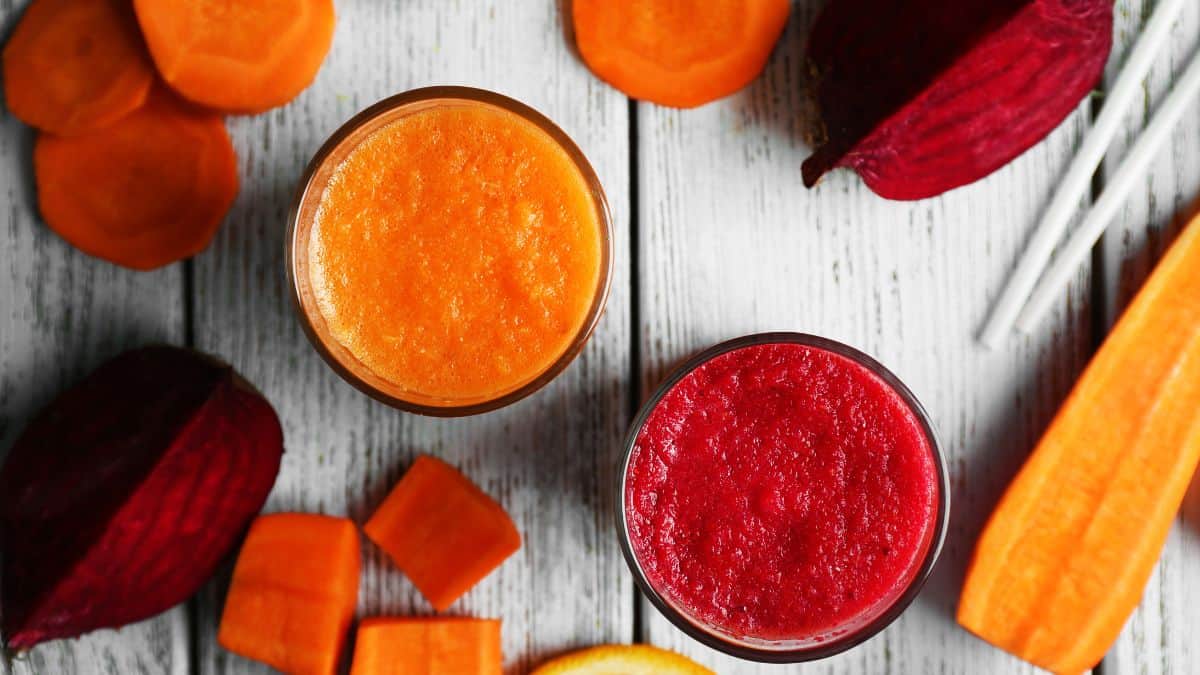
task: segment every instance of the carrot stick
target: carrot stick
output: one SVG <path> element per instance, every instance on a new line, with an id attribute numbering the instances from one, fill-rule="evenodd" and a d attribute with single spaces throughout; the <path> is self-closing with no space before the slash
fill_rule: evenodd
<path id="1" fill-rule="evenodd" d="M 788 0 L 573 0 L 573 17 L 577 44 L 584 61 L 596 75 L 632 97 L 674 107 L 691 108 L 737 92 L 755 78 L 763 68 L 786 23 L 791 6 Z"/>
<path id="2" fill-rule="evenodd" d="M 430 456 L 421 455 L 363 528 L 366 535 L 384 550 L 437 610 L 443 611 L 520 547 L 520 536 L 511 519 L 501 506 L 450 465 Z"/>
<path id="3" fill-rule="evenodd" d="M 373 618 L 362 620 L 357 633 L 353 664 L 349 675 L 498 675 L 502 674 L 501 625 L 499 620 L 461 618 Z"/>
<path id="4" fill-rule="evenodd" d="M 229 208 L 237 192 L 236 155 L 221 118 L 198 111 L 164 90 L 152 93 L 144 106 L 109 127 L 76 137 L 39 136 L 33 153 L 40 211 L 50 228 L 85 253 L 134 269 L 148 270 L 194 255 L 206 247 Z"/>
<path id="5" fill-rule="evenodd" d="M 958 623 L 987 641 L 1056 674 L 1078 673 L 1093 667 L 1111 646 L 1140 600 L 1200 458 L 1200 272 L 1200 217 L 1192 222 L 1163 258 L 1092 360 L 1033 453 L 1003 497 L 981 535 L 967 575 L 958 610 Z"/>
<path id="6" fill-rule="evenodd" d="M 226 649 L 294 675 L 332 675 L 335 671 L 356 605 L 360 566 L 360 548 L 356 526 L 347 519 L 313 514 L 285 513 L 260 516 L 252 525 L 238 559 L 219 628 L 218 642 Z"/>
<path id="7" fill-rule="evenodd" d="M 154 61 L 164 80 L 185 98 L 227 112 L 256 113 L 288 103 L 313 81 L 332 43 L 335 18 L 332 0 L 245 0 L 217 2 L 210 0 L 134 0 L 133 4 Z"/>
<path id="8" fill-rule="evenodd" d="M 33 0 L 3 50 L 4 89 L 8 107 L 15 117 L 41 130 L 60 135 L 75 135 L 111 124 L 143 104 L 154 80 L 154 71 L 128 0 Z"/>

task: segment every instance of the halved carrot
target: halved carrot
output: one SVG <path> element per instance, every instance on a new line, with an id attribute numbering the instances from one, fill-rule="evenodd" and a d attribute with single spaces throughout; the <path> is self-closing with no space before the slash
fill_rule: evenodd
<path id="1" fill-rule="evenodd" d="M 136 0 L 132 1 L 155 64 L 165 81 L 185 98 L 227 112 L 256 113 L 288 103 L 313 81 L 330 47 L 336 18 L 331 0 Z"/>
<path id="2" fill-rule="evenodd" d="M 365 534 L 384 550 L 437 610 L 443 611 L 520 547 L 520 536 L 511 519 L 501 506 L 453 467 L 428 455 L 421 455 L 364 526 Z"/>
<path id="3" fill-rule="evenodd" d="M 788 0 L 573 0 L 574 27 L 578 48 L 585 62 L 596 75 L 632 97 L 674 107 L 690 108 L 724 97 L 746 86 L 763 68 L 786 23 L 791 6 Z"/>
<path id="4" fill-rule="evenodd" d="M 1141 598 L 1200 457 L 1200 240 L 1200 221 L 1197 217 L 1171 247 L 1092 360 L 1033 453 L 997 506 L 977 545 L 958 607 L 958 622 L 985 640 L 1045 669 L 1064 674 L 1083 672 L 1096 664 L 1113 643 Z"/>
<path id="5" fill-rule="evenodd" d="M 143 104 L 154 80 L 154 70 L 128 0 L 33 0 L 3 50 L 4 89 L 8 107 L 14 116 L 32 126 L 59 135 L 74 135 L 113 123 Z"/>
<path id="6" fill-rule="evenodd" d="M 167 91 L 154 91 L 144 106 L 110 126 L 75 138 L 39 135 L 33 155 L 40 210 L 49 227 L 85 253 L 134 269 L 152 269 L 194 255 L 206 247 L 236 197 L 238 183 L 235 151 L 220 116 L 197 110 Z"/>
<path id="7" fill-rule="evenodd" d="M 219 627 L 218 643 L 226 649 L 294 675 L 330 675 L 334 674 L 356 605 L 360 567 L 360 546 L 356 526 L 347 519 L 313 514 L 283 513 L 262 516 L 254 520 L 238 558 Z"/>
<path id="8" fill-rule="evenodd" d="M 362 620 L 357 632 L 351 675 L 498 675 L 502 674 L 501 624 L 499 620 L 463 618 L 375 618 Z"/>

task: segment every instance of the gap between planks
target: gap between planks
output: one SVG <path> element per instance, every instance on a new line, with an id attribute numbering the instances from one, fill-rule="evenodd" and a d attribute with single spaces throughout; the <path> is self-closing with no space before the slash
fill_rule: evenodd
<path id="1" fill-rule="evenodd" d="M 635 99 L 627 97 L 628 153 L 629 160 L 628 177 L 629 226 L 630 236 L 629 253 L 630 279 L 630 314 L 628 394 L 629 406 L 627 412 L 626 426 L 631 425 L 642 404 L 642 375 L 641 340 L 638 328 L 641 324 L 639 271 L 640 267 L 639 245 L 639 191 L 638 108 L 639 104 Z M 640 589 L 635 581 L 631 586 L 633 607 L 632 620 L 632 638 L 634 643 L 645 643 L 645 605 L 642 601 Z M 624 493 L 617 495 L 618 504 L 624 505 Z M 618 521 L 615 527 L 623 527 Z"/>

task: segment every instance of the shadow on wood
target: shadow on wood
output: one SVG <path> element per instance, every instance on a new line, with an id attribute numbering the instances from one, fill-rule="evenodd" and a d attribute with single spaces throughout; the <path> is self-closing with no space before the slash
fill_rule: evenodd
<path id="1" fill-rule="evenodd" d="M 979 447 L 967 452 L 945 448 L 947 455 L 956 459 L 948 462 L 951 487 L 951 509 L 950 524 L 940 560 L 917 603 L 929 605 L 955 624 L 958 600 L 978 537 L 1002 495 L 1028 458 L 1062 402 L 1071 390 L 1087 356 L 1088 334 L 1085 326 L 1074 336 L 1054 336 L 1036 354 L 1037 364 L 1019 369 L 1020 376 L 1010 394 L 996 399 L 1012 401 L 1010 405 L 997 408 L 991 416 L 983 415 L 981 432 L 971 436 L 978 439 Z M 1076 317 L 1070 323 L 1086 325 L 1090 306 L 1066 308 Z M 1072 373 L 1061 364 L 1076 364 Z"/>

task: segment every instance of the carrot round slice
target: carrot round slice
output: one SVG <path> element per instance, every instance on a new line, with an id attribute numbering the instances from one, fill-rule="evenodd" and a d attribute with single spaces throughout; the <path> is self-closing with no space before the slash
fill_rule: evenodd
<path id="1" fill-rule="evenodd" d="M 575 0 L 573 11 L 576 40 L 583 59 L 597 76 L 634 98 L 642 99 L 673 107 L 690 108 L 724 97 L 746 86 L 761 71 L 788 19 L 790 0 Z"/>
<path id="2" fill-rule="evenodd" d="M 166 91 L 153 91 L 144 106 L 109 127 L 75 138 L 40 135 L 34 149 L 34 165 L 40 211 L 49 226 L 67 241 L 88 254 L 134 269 L 153 269 L 196 254 L 206 247 L 237 194 L 238 183 L 235 153 L 221 118 L 213 114 L 199 111 Z"/>
<path id="3" fill-rule="evenodd" d="M 192 101 L 229 112 L 256 113 L 288 103 L 313 81 L 332 43 L 335 20 L 333 0 L 133 0 L 136 13 L 157 69 L 171 87 Z"/>
<path id="4" fill-rule="evenodd" d="M 4 91 L 9 109 L 15 117 L 39 129 L 61 135 L 74 135 L 113 123 L 143 104 L 154 80 L 154 70 L 129 3 L 118 0 L 33 0 L 15 29 L 3 52 Z"/>

